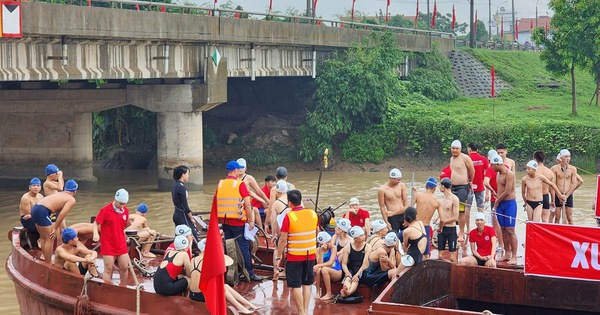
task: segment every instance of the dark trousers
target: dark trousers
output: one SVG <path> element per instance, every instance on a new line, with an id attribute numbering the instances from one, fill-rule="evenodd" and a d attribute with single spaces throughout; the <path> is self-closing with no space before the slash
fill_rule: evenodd
<path id="1" fill-rule="evenodd" d="M 240 249 L 244 259 L 244 265 L 250 276 L 254 275 L 252 268 L 252 265 L 250 253 L 250 246 L 249 241 L 244 238 L 244 226 L 235 226 L 224 224 L 222 224 L 222 229 L 224 233 L 225 239 L 231 239 L 237 237 L 236 241 Z"/>
<path id="2" fill-rule="evenodd" d="M 190 219 L 188 215 L 183 211 L 175 209 L 173 215 L 173 221 L 176 226 L 179 225 L 186 225 L 190 227 L 192 231 L 192 233 L 195 239 L 198 240 L 198 232 L 196 229 L 195 225 Z"/>

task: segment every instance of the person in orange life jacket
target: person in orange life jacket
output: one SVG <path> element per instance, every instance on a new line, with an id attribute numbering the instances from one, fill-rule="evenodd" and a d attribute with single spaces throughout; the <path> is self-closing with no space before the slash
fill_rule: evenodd
<path id="1" fill-rule="evenodd" d="M 350 220 L 352 226 L 357 226 L 361 227 L 365 230 L 365 234 L 369 234 L 371 232 L 370 221 L 370 215 L 368 211 L 361 208 L 359 201 L 356 197 L 352 197 L 349 202 L 349 208 L 348 212 L 344 213 L 343 218 L 346 218 Z"/>
<path id="2" fill-rule="evenodd" d="M 278 245 L 278 253 L 282 253 L 287 246 L 288 251 L 286 266 L 287 286 L 292 289 L 292 299 L 300 315 L 304 315 L 308 314 L 308 308 L 310 300 L 311 290 L 311 286 L 314 282 L 314 268 L 316 256 L 316 237 L 318 230 L 318 218 L 316 212 L 311 209 L 305 209 L 302 205 L 302 196 L 299 190 L 291 190 L 287 192 L 288 201 L 288 205 L 292 210 L 287 214 L 282 223 L 280 239 Z M 280 260 L 282 256 L 278 256 L 275 260 Z"/>
<path id="3" fill-rule="evenodd" d="M 237 179 L 240 166 L 236 161 L 229 161 L 226 166 L 228 174 L 226 179 L 220 180 L 213 198 L 212 211 L 217 211 L 218 216 L 222 223 L 222 229 L 224 233 L 225 239 L 235 239 L 242 253 L 244 260 L 244 265 L 250 276 L 249 281 L 263 281 L 262 277 L 255 275 L 252 269 L 252 265 L 249 241 L 244 238 L 245 224 L 247 223 L 250 229 L 254 229 L 254 213 L 252 210 L 250 202 L 250 195 L 246 185 L 243 181 Z"/>

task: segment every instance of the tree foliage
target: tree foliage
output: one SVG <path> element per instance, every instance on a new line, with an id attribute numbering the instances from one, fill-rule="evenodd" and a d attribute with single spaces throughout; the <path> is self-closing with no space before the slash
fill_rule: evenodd
<path id="1" fill-rule="evenodd" d="M 350 132 L 364 130 L 366 126 L 383 122 L 385 118 L 387 107 L 390 101 L 397 98 L 401 98 L 407 94 L 407 90 L 397 76 L 396 69 L 402 60 L 402 54 L 399 50 L 391 32 L 380 35 L 373 33 L 370 38 L 366 38 L 344 53 L 338 53 L 321 63 L 318 70 L 319 75 L 316 80 L 316 90 L 313 97 L 314 105 L 307 114 L 307 122 L 299 129 L 300 155 L 304 160 L 312 160 L 319 156 L 325 146 L 330 148 L 336 138 L 347 136 Z"/>
<path id="2" fill-rule="evenodd" d="M 411 71 L 409 77 L 411 91 L 420 93 L 429 98 L 435 100 L 451 100 L 456 98 L 461 94 L 452 73 L 452 67 L 448 58 L 442 54 L 438 48 L 434 45 L 434 49 L 430 52 L 416 54 L 418 68 Z"/>
<path id="3" fill-rule="evenodd" d="M 452 30 L 451 23 L 452 19 L 452 15 L 449 13 L 445 15 L 438 12 L 436 15 L 436 25 L 431 30 L 442 32 L 451 33 L 455 35 L 459 33 L 464 33 L 467 29 L 467 23 L 455 23 L 455 30 Z M 391 17 L 388 23 L 389 26 L 392 26 L 408 28 L 414 28 L 414 20 L 413 20 L 401 15 L 396 15 Z M 428 19 L 427 13 L 419 12 L 419 17 L 417 23 L 417 29 L 421 29 L 425 30 L 429 29 L 431 23 Z"/>

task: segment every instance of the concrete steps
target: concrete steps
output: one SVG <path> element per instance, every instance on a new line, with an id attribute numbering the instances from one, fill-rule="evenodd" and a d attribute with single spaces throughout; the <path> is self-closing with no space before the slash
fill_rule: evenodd
<path id="1" fill-rule="evenodd" d="M 464 51 L 455 50 L 450 53 L 449 57 L 451 61 L 453 74 L 456 81 L 463 95 L 473 97 L 491 97 L 491 69 L 489 68 L 473 57 L 469 53 Z M 509 84 L 501 79 L 496 74 L 495 85 L 496 97 L 503 90 L 511 87 Z"/>

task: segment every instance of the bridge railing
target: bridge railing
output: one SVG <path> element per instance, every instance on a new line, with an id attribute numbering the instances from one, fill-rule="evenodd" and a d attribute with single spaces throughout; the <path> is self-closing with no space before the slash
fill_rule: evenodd
<path id="1" fill-rule="evenodd" d="M 519 43 L 514 42 L 510 43 L 502 43 L 486 41 L 475 41 L 475 48 L 479 48 L 497 50 L 525 51 L 538 52 L 542 51 L 544 47 L 534 46 L 526 46 Z M 469 47 L 469 39 L 456 39 L 456 47 Z"/>
<path id="2" fill-rule="evenodd" d="M 450 33 L 399 27 L 361 23 L 349 21 L 331 20 L 314 17 L 286 15 L 269 12 L 264 13 L 238 10 L 224 9 L 216 7 L 208 7 L 180 4 L 175 4 L 147 1 L 123 0 L 72 0 L 68 3 L 64 2 L 64 4 L 78 5 L 80 6 L 96 4 L 102 4 L 98 6 L 122 9 L 154 11 L 167 11 L 171 13 L 209 15 L 227 18 L 251 18 L 257 20 L 255 16 L 260 17 L 264 20 L 292 23 L 310 24 L 323 26 L 370 30 L 371 31 L 389 31 L 402 34 L 408 34 L 433 37 L 446 38 L 454 38 L 454 34 Z M 34 0 L 30 2 L 47 2 L 56 3 L 58 0 Z"/>

